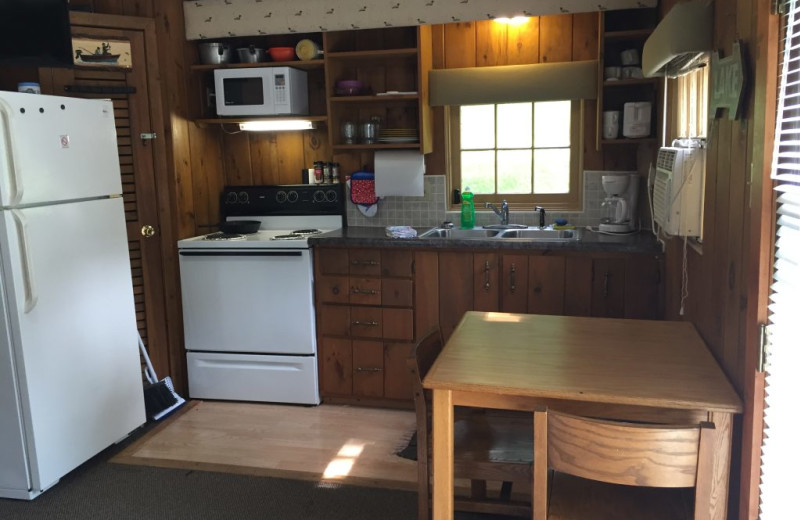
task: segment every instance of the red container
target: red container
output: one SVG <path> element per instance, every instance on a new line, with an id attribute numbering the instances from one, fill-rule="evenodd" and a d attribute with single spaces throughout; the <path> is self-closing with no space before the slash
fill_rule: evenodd
<path id="1" fill-rule="evenodd" d="M 273 61 L 290 61 L 295 59 L 295 49 L 292 47 L 271 47 L 268 51 Z"/>

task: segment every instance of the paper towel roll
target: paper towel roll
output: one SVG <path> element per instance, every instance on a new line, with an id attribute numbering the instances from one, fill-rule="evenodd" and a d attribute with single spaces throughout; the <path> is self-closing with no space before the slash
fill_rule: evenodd
<path id="1" fill-rule="evenodd" d="M 424 196 L 424 156 L 417 151 L 376 151 L 375 156 L 375 192 L 378 197 L 393 196 Z"/>

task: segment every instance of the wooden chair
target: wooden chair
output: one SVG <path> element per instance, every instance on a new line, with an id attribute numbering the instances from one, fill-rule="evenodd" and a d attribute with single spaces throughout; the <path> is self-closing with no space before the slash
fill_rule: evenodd
<path id="1" fill-rule="evenodd" d="M 545 410 L 534 412 L 534 519 L 539 520 L 607 520 L 624 518 L 653 520 L 706 519 L 708 515 L 713 466 L 712 454 L 717 432 L 711 422 L 683 426 L 624 423 L 585 418 Z M 555 471 L 548 491 L 548 470 Z M 685 488 L 694 488 L 694 514 L 691 513 L 692 503 L 691 490 Z"/>
<path id="2" fill-rule="evenodd" d="M 511 499 L 511 483 L 524 484 L 526 490 L 530 489 L 531 483 L 533 448 L 533 427 L 531 415 L 517 412 L 508 413 L 457 407 L 455 411 L 454 434 L 454 479 L 470 479 L 470 497 L 454 497 L 454 510 L 531 517 L 531 503 Z M 428 519 L 430 515 L 432 434 L 431 405 L 430 392 L 422 388 L 422 381 L 443 347 L 443 341 L 439 330 L 435 329 L 414 346 L 407 361 L 411 375 L 417 421 L 417 443 L 419 520 Z M 487 496 L 487 481 L 503 482 L 499 497 L 492 499 Z"/>

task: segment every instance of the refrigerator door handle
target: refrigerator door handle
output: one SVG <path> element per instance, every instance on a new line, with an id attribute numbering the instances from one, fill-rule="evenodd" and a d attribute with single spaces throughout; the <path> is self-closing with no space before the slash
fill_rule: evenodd
<path id="1" fill-rule="evenodd" d="M 30 261 L 30 248 L 27 236 L 27 225 L 23 214 L 18 210 L 10 210 L 15 222 L 19 239 L 25 298 L 24 312 L 27 314 L 36 306 L 38 298 L 33 270 Z"/>
<path id="2" fill-rule="evenodd" d="M 12 130 L 10 118 L 10 109 L 0 99 L 0 118 L 2 118 L 2 127 L 6 128 L 3 133 L 7 155 L 7 165 L 9 173 L 10 193 L 8 204 L 13 206 L 19 204 L 22 197 L 23 191 L 22 179 L 19 174 L 19 168 L 15 161 L 15 157 L 20 157 L 15 152 L 15 141 Z"/>

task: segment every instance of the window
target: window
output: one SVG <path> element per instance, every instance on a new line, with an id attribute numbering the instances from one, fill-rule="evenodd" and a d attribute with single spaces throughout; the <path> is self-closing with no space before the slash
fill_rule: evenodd
<path id="1" fill-rule="evenodd" d="M 676 99 L 677 107 L 676 136 L 680 138 L 707 138 L 707 132 L 708 94 L 709 90 L 708 71 L 709 67 L 705 66 L 697 69 L 676 79 Z"/>
<path id="2" fill-rule="evenodd" d="M 559 210 L 579 210 L 581 202 L 580 193 L 581 101 L 544 101 L 519 103 L 474 105 L 450 108 L 450 165 L 452 186 L 463 191 L 468 185 L 474 194 L 476 203 L 493 202 L 504 199 L 520 209 L 531 209 L 536 205 Z"/>

